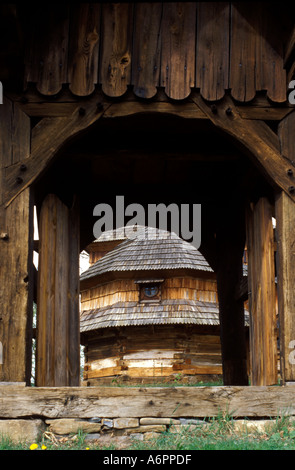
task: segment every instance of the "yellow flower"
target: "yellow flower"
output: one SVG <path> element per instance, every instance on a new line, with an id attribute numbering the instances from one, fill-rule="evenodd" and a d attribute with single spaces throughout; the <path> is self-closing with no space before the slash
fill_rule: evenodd
<path id="1" fill-rule="evenodd" d="M 46 450 L 48 448 L 44 445 L 42 445 L 41 449 L 44 450 Z"/>
<path id="2" fill-rule="evenodd" d="M 30 450 L 34 450 L 38 448 L 38 444 L 35 443 L 31 444 L 30 449 Z"/>
<path id="3" fill-rule="evenodd" d="M 90 450 L 90 448 L 88 447 L 86 447 L 85 450 Z"/>

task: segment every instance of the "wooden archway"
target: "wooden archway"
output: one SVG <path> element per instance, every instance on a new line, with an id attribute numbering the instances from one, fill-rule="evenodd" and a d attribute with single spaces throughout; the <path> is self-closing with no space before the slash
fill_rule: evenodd
<path id="1" fill-rule="evenodd" d="M 3 356 L 9 358 L 2 370 L 2 380 L 28 380 L 28 367 L 30 328 L 30 315 L 32 300 L 32 290 L 30 281 L 33 277 L 32 267 L 30 263 L 32 248 L 32 193 L 30 188 L 56 157 L 59 151 L 71 140 L 87 129 L 103 116 L 112 117 L 151 112 L 177 115 L 183 118 L 208 119 L 216 126 L 233 137 L 250 155 L 277 191 L 277 207 L 276 214 L 279 238 L 277 243 L 279 300 L 281 331 L 281 356 L 283 360 L 283 374 L 286 381 L 294 379 L 293 365 L 288 359 L 290 352 L 289 348 L 294 329 L 292 317 L 293 288 L 292 263 L 292 225 L 294 221 L 294 209 L 295 193 L 293 187 L 294 178 L 293 174 L 294 162 L 293 149 L 291 143 L 291 131 L 294 125 L 294 113 L 286 108 L 285 117 L 281 121 L 278 135 L 262 120 L 252 119 L 227 96 L 213 106 L 208 104 L 196 93 L 192 93 L 192 101 L 180 104 L 166 101 L 144 103 L 136 101 L 113 102 L 98 92 L 91 97 L 77 103 L 60 116 L 60 110 L 54 111 L 57 115 L 43 118 L 32 130 L 31 143 L 27 137 L 24 129 L 30 129 L 27 113 L 35 114 L 32 104 L 12 103 L 7 97 L 1 111 L 3 116 L 22 123 L 22 134 L 18 136 L 17 144 L 12 145 L 14 163 L 8 165 L 4 172 L 3 181 L 1 215 L 5 228 L 1 236 L 5 275 L 7 279 L 13 280 L 2 294 L 2 303 L 8 307 L 2 318 L 3 337 L 13 338 L 14 348 L 9 347 L 8 341 L 3 341 Z M 252 292 L 252 305 L 258 305 L 254 288 L 258 283 L 262 290 L 262 299 L 269 299 L 269 292 L 263 286 L 273 285 L 273 271 L 269 270 L 263 273 L 269 278 L 256 277 L 262 275 L 262 271 L 254 267 L 255 276 L 249 278 L 249 288 Z M 257 318 L 253 332 L 254 343 L 252 349 L 261 348 L 265 341 L 258 340 L 258 331 L 265 318 L 259 315 L 264 309 L 256 308 Z M 256 379 L 256 384 L 273 384 L 274 362 L 272 362 L 272 372 L 264 374 L 266 367 L 261 368 Z M 266 225 L 269 226 L 270 211 L 267 207 L 259 205 L 257 209 L 259 216 L 251 215 L 261 222 L 268 216 Z M 12 322 L 11 298 L 15 309 L 22 312 L 17 321 Z M 60 382 L 49 383 L 68 385 L 77 383 L 77 379 L 67 379 L 63 377 Z M 227 383 L 241 383 L 241 377 L 233 379 L 234 374 L 230 373 Z M 263 226 L 256 222 L 255 233 L 263 237 Z M 273 348 L 273 344 L 265 349 L 264 362 L 269 363 L 269 348 Z M 61 209 L 67 221 L 70 215 L 67 209 Z M 269 259 L 270 253 L 263 253 L 263 264 Z M 274 338 L 274 325 L 272 320 L 269 327 Z M 257 260 L 258 252 L 254 251 L 252 260 Z M 64 288 L 66 293 L 70 284 L 65 284 Z M 259 244 L 255 244 L 254 250 L 259 250 Z M 15 359 L 23 356 L 23 362 Z M 77 346 L 74 355 L 77 359 Z M 16 217 L 20 225 L 15 224 Z M 78 318 L 75 330 L 78 330 Z M 262 306 L 264 301 L 259 297 Z M 64 230 L 68 230 L 67 222 Z M 70 378 L 72 374 L 64 374 Z M 6 129 L 9 136 L 10 129 Z M 56 207 L 60 204 L 56 200 Z"/>

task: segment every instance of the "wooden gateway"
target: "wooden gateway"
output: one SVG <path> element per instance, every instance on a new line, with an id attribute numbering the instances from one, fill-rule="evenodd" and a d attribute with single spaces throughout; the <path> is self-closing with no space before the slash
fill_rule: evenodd
<path id="1" fill-rule="evenodd" d="M 112 383 L 155 383 L 171 381 L 176 383 L 212 380 L 222 377 L 222 368 L 216 276 L 202 254 L 191 244 L 181 239 L 174 233 L 149 227 L 131 226 L 104 233 L 88 247 L 91 267 L 81 275 L 81 315 L 80 322 L 81 340 L 85 347 L 84 383 L 88 385 Z"/>
<path id="2" fill-rule="evenodd" d="M 33 303 L 37 303 L 36 354 L 36 388 L 29 393 L 49 393 L 47 387 L 77 387 L 97 401 L 98 392 L 80 386 L 79 255 L 93 240 L 94 208 L 99 202 L 113 205 L 115 196 L 123 195 L 129 203 L 149 204 L 196 203 L 202 205 L 202 237 L 199 250 L 215 272 L 218 297 L 223 382 L 225 387 L 238 386 L 237 392 L 254 399 L 258 387 L 278 385 L 277 350 L 279 345 L 282 387 L 272 387 L 279 396 L 295 381 L 295 150 L 294 142 L 295 116 L 294 104 L 295 48 L 294 5 L 285 6 L 276 2 L 126 2 L 118 3 L 98 2 L 74 4 L 5 4 L 0 6 L 0 260 L 0 382 L 24 382 L 29 386 L 32 367 Z M 85 309 L 97 309 L 94 298 L 107 289 L 102 309 L 109 310 L 108 301 L 117 302 L 119 289 L 127 282 L 128 288 L 122 290 L 126 302 L 136 302 L 151 315 L 164 302 L 173 303 L 185 297 L 187 313 L 190 304 L 203 301 L 189 297 L 211 283 L 211 272 L 181 267 L 179 271 L 167 269 L 132 274 L 128 271 L 96 275 L 100 283 L 94 286 L 95 278 L 82 279 L 83 296 L 92 291 L 93 301 L 84 297 Z M 118 339 L 107 355 L 116 358 L 120 344 L 129 354 L 138 354 L 139 344 L 131 352 L 120 336 L 129 329 L 167 329 L 167 350 L 171 351 L 169 325 L 132 325 L 101 328 L 101 348 L 108 344 L 107 332 L 116 331 Z M 166 368 L 201 367 L 195 360 L 200 343 L 190 344 L 191 357 L 184 347 Z M 252 392 L 244 391 L 249 386 L 244 317 L 244 301 L 249 300 L 249 353 Z M 103 267 L 115 251 L 126 254 L 138 242 L 125 240 L 90 268 L 89 273 L 98 265 Z M 35 207 L 39 229 L 39 264 L 36 272 L 33 262 L 33 221 Z M 162 299 L 139 298 L 147 279 L 156 281 Z M 110 365 L 127 375 L 131 360 L 121 357 Z M 246 283 L 242 276 L 244 247 L 248 249 L 248 274 Z M 214 402 L 214 409 L 219 411 L 220 393 Z M 275 279 L 278 293 L 278 319 L 277 323 Z M 84 339 L 89 337 L 94 333 L 82 331 Z M 275 233 L 272 224 L 273 216 L 276 220 Z M 210 328 L 197 324 L 192 328 Z M 178 325 L 184 331 L 190 328 Z"/>

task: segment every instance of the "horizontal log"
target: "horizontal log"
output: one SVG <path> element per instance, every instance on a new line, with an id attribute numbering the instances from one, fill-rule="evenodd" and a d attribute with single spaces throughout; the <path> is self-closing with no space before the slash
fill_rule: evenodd
<path id="1" fill-rule="evenodd" d="M 111 417 L 212 417 L 222 413 L 228 413 L 235 417 L 275 417 L 281 414 L 295 415 L 295 385 L 279 386 L 252 386 L 190 387 L 117 387 L 20 387 L 8 385 L 0 388 L 0 418 L 20 418 L 26 416 L 36 415 L 47 418 L 69 418 L 73 417 L 90 418 L 94 416 Z"/>

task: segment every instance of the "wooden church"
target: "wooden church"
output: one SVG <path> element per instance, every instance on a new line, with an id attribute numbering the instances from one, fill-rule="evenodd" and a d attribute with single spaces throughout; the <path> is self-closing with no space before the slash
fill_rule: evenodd
<path id="1" fill-rule="evenodd" d="M 81 276 L 81 308 L 80 327 L 82 342 L 85 346 L 84 383 L 88 385 L 112 383 L 158 383 L 162 381 L 179 383 L 222 378 L 222 369 L 216 277 L 212 269 L 198 250 L 191 244 L 181 239 L 174 233 L 153 228 L 134 225 L 104 233 L 88 247 L 91 266 Z"/>
<path id="2" fill-rule="evenodd" d="M 0 341 L 1 345 L 0 382 L 24 382 L 29 385 L 32 365 L 33 301 L 37 304 L 36 387 L 79 387 L 80 381 L 79 253 L 93 241 L 94 207 L 99 203 L 114 204 L 115 195 L 124 195 L 128 203 L 138 202 L 144 207 L 151 203 L 196 203 L 202 205 L 202 240 L 199 250 L 215 273 L 219 308 L 223 385 L 249 386 L 244 317 L 244 300 L 249 302 L 250 385 L 277 385 L 277 341 L 278 333 L 282 385 L 295 382 L 294 342 L 295 336 L 295 155 L 294 136 L 295 122 L 294 99 L 295 53 L 294 4 L 278 2 L 127 2 L 117 3 L 99 2 L 75 4 L 5 4 L 0 6 L 0 232 Z M 156 286 L 163 302 L 177 302 L 181 289 L 187 292 L 187 303 L 202 301 L 191 297 L 189 283 L 202 283 L 202 271 L 181 272 L 175 282 L 164 269 L 152 278 L 159 281 Z M 129 278 L 131 271 L 126 271 L 119 282 L 129 282 L 130 300 L 156 312 L 160 304 L 135 297 L 145 290 L 146 273 Z M 36 272 L 33 262 L 33 219 L 36 207 L 39 229 L 39 264 Z M 92 278 L 81 280 L 84 291 L 110 289 L 116 282 L 110 272 L 104 272 L 105 283 L 98 287 L 91 286 Z M 248 283 L 242 281 L 244 246 L 248 249 Z M 173 364 L 184 367 L 197 365 L 192 358 L 186 365 L 183 350 Z M 138 242 L 123 242 L 113 249 L 125 254 Z M 84 298 L 88 309 L 96 311 L 95 301 Z M 278 293 L 278 324 L 276 314 L 275 279 Z M 110 251 L 99 262 L 102 267 L 112 255 Z M 104 301 L 112 296 L 117 297 L 111 289 Z M 276 220 L 275 234 L 272 225 L 273 216 Z M 197 352 L 198 342 L 190 349 Z M 101 328 L 102 336 L 110 329 Z M 122 343 L 118 342 L 115 357 Z"/>

